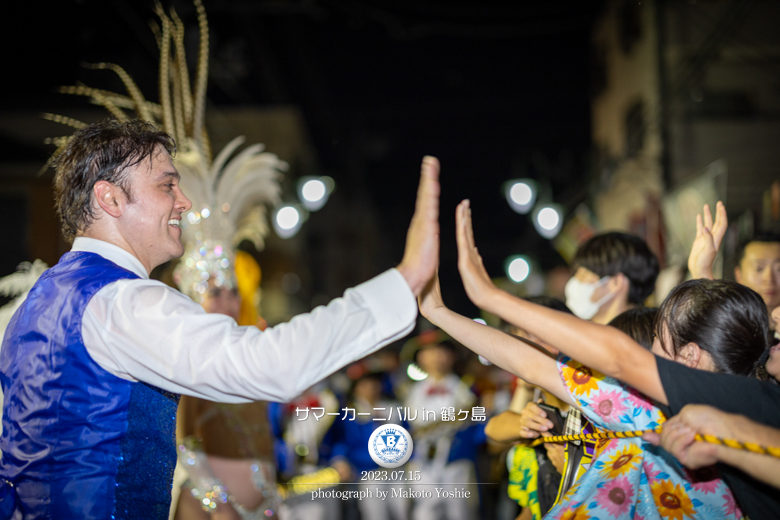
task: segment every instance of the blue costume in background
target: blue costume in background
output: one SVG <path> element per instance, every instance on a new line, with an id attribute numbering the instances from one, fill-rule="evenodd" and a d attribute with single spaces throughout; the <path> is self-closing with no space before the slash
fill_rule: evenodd
<path id="1" fill-rule="evenodd" d="M 175 444 L 176 413 L 179 396 L 144 383 L 124 380 L 104 370 L 90 356 L 82 340 L 82 317 L 91 298 L 104 286 L 121 279 L 139 278 L 134 274 L 94 253 L 72 252 L 64 255 L 57 265 L 43 274 L 13 318 L 6 332 L 0 355 L 0 381 L 5 396 L 0 468 L 0 511 L 13 511 L 12 500 L 25 518 L 122 519 L 167 519 L 170 505 L 172 478 L 176 461 Z"/>

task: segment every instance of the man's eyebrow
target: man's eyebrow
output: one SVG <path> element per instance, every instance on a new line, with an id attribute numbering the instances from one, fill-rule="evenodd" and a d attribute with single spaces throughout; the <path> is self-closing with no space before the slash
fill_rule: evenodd
<path id="1" fill-rule="evenodd" d="M 164 180 L 168 178 L 173 178 L 177 180 L 180 180 L 180 174 L 175 170 L 171 171 L 164 172 L 158 175 L 156 180 L 160 181 Z"/>

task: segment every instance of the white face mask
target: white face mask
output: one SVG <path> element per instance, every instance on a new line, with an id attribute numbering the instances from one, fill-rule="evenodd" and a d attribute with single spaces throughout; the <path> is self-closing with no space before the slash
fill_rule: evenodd
<path id="1" fill-rule="evenodd" d="M 596 290 L 607 283 L 609 277 L 605 276 L 597 282 L 589 283 L 582 282 L 575 277 L 571 277 L 567 283 L 565 288 L 566 304 L 573 313 L 578 317 L 582 319 L 589 320 L 595 316 L 603 304 L 613 297 L 612 293 L 607 294 L 599 300 L 594 303 L 591 299 Z"/>

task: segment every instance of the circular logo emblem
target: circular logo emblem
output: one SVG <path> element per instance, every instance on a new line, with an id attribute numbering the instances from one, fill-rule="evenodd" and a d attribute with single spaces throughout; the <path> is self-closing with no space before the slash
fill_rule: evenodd
<path id="1" fill-rule="evenodd" d="M 409 459 L 413 450 L 413 442 L 411 436 L 407 430 L 403 427 L 391 424 L 385 424 L 376 429 L 372 434 L 368 443 L 368 450 L 375 463 L 384 468 L 396 468 L 406 463 Z"/>

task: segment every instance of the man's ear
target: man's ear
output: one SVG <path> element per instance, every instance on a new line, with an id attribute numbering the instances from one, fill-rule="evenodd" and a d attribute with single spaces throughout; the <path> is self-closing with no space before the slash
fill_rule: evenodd
<path id="1" fill-rule="evenodd" d="M 740 266 L 735 266 L 734 271 L 735 280 L 739 283 L 744 285 L 742 279 L 742 274 Z"/>
<path id="2" fill-rule="evenodd" d="M 691 342 L 681 348 L 676 357 L 679 362 L 691 368 L 698 368 L 703 352 L 697 343 Z"/>
<path id="3" fill-rule="evenodd" d="M 104 180 L 96 181 L 93 187 L 93 194 L 95 203 L 106 213 L 115 218 L 121 216 L 126 199 L 122 190 L 120 187 Z"/>

